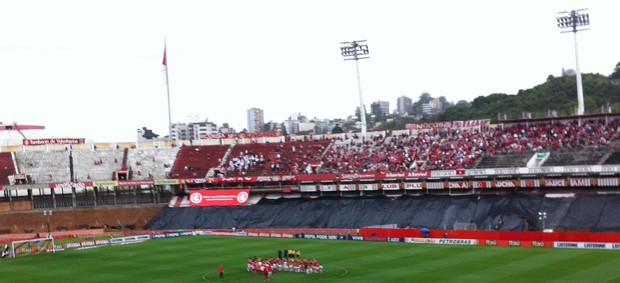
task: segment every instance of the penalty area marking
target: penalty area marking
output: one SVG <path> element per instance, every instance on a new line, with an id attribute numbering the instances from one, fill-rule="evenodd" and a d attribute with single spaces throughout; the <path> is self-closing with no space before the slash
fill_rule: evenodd
<path id="1" fill-rule="evenodd" d="M 210 273 L 204 273 L 201 278 L 203 279 L 201 280 L 208 282 L 213 282 L 211 281 L 207 279 L 206 280 L 206 276 Z"/>
<path id="2" fill-rule="evenodd" d="M 343 272 L 343 273 L 330 277 L 324 278 L 327 279 L 331 279 L 340 277 L 344 276 L 348 273 L 348 269 L 347 268 L 333 265 L 324 265 L 326 266 L 330 266 L 338 268 L 344 271 Z"/>

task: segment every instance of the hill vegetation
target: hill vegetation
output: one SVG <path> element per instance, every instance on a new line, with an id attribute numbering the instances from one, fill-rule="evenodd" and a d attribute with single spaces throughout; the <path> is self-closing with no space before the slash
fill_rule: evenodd
<path id="1" fill-rule="evenodd" d="M 564 116 L 573 115 L 577 106 L 577 90 L 575 76 L 565 76 L 557 77 L 550 75 L 544 83 L 525 90 L 519 90 L 517 94 L 495 93 L 485 96 L 479 96 L 470 102 L 460 101 L 456 104 L 450 103 L 443 112 L 434 115 L 424 116 L 416 119 L 412 117 L 395 117 L 389 122 L 377 126 L 372 130 L 403 129 L 407 123 L 466 120 L 479 119 L 490 119 L 494 122 L 498 122 L 498 117 L 509 119 L 519 119 L 523 117 L 524 112 L 529 114 L 531 118 L 537 118 L 548 117 L 549 114 L 554 113 L 558 116 Z M 585 110 L 586 114 L 595 114 L 609 109 L 613 112 L 620 112 L 620 85 L 612 83 L 612 76 L 588 73 L 582 75 Z"/>

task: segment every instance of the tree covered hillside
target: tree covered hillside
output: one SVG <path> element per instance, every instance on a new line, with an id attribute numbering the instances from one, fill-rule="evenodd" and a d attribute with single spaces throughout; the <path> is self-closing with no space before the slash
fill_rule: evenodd
<path id="1" fill-rule="evenodd" d="M 531 118 L 546 117 L 549 110 L 556 111 L 558 116 L 574 115 L 577 104 L 577 88 L 574 76 L 565 76 L 559 77 L 549 76 L 545 83 L 526 90 L 521 90 L 515 95 L 496 93 L 486 96 L 480 96 L 476 98 L 469 104 L 461 104 L 448 108 L 444 112 L 433 117 L 429 117 L 429 120 L 440 121 L 464 120 L 486 118 L 497 120 L 498 113 L 505 114 L 508 119 L 517 119 L 522 117 L 522 112 L 531 112 Z M 615 85 L 610 82 L 608 77 L 598 74 L 583 74 L 582 79 L 586 114 L 601 113 L 601 107 L 609 104 L 613 112 L 620 112 L 620 85 Z"/>

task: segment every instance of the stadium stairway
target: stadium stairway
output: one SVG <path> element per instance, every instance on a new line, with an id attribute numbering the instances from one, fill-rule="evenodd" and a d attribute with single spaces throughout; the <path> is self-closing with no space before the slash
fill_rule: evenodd
<path id="1" fill-rule="evenodd" d="M 597 164 L 599 165 L 604 164 L 620 164 L 620 142 L 616 141 L 610 147 L 608 152 L 603 155 Z"/>

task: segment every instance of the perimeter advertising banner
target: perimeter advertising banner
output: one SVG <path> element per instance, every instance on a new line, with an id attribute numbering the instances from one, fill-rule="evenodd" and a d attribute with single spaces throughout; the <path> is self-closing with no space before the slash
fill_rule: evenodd
<path id="1" fill-rule="evenodd" d="M 152 185 L 154 184 L 154 180 L 119 180 L 118 183 L 119 186 L 135 186 L 148 185 L 146 186 Z"/>
<path id="2" fill-rule="evenodd" d="M 33 145 L 64 144 L 84 144 L 86 139 L 82 138 L 48 138 L 46 139 L 23 139 L 23 145 L 30 146 L 28 145 Z"/>
<path id="3" fill-rule="evenodd" d="M 157 180 L 158 179 L 154 180 L 154 184 L 157 185 L 178 185 L 180 183 L 178 179 L 163 179 Z"/>
<path id="4" fill-rule="evenodd" d="M 98 187 L 107 186 L 114 186 L 114 187 L 118 186 L 118 181 L 93 181 L 94 185 Z"/>
<path id="5" fill-rule="evenodd" d="M 190 207 L 222 206 L 235 206 L 246 205 L 248 201 L 249 197 L 250 189 L 231 189 L 229 190 L 191 190 L 189 197 L 189 203 Z"/>
<path id="6" fill-rule="evenodd" d="M 88 181 L 86 182 L 65 182 L 53 183 L 49 183 L 49 188 L 71 189 L 72 188 L 80 189 L 84 189 L 87 187 L 93 187 L 93 183 L 92 181 Z"/>

